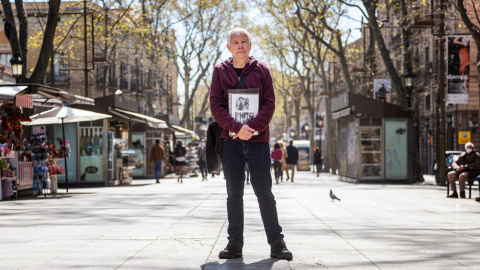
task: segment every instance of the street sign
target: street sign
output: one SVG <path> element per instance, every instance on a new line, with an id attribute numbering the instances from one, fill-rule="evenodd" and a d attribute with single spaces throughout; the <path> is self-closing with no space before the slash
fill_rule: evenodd
<path id="1" fill-rule="evenodd" d="M 471 132 L 469 131 L 459 131 L 458 134 L 458 144 L 465 144 L 471 141 Z"/>

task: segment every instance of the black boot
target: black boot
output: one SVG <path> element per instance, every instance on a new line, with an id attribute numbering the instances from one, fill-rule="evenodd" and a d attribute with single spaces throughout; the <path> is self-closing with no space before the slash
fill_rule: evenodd
<path id="1" fill-rule="evenodd" d="M 271 252 L 270 257 L 273 258 L 284 259 L 288 260 L 292 260 L 293 256 L 291 252 L 287 249 L 285 242 L 284 243 L 283 239 L 276 241 L 275 243 L 271 245 Z"/>
<path id="2" fill-rule="evenodd" d="M 219 254 L 219 258 L 222 259 L 231 259 L 237 257 L 242 257 L 243 255 L 242 256 L 243 241 L 234 239 L 233 238 L 229 238 L 229 242 L 225 249 L 220 252 Z"/>
<path id="3" fill-rule="evenodd" d="M 447 196 L 447 198 L 458 198 L 458 194 L 456 190 L 455 191 L 454 190 L 452 194 Z"/>
<path id="4" fill-rule="evenodd" d="M 466 198 L 465 191 L 460 191 L 460 198 Z"/>

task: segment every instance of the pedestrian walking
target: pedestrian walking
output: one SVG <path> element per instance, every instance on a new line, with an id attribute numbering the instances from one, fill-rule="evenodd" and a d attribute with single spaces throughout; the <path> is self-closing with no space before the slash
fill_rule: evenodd
<path id="1" fill-rule="evenodd" d="M 183 176 L 185 172 L 185 160 L 186 151 L 185 147 L 182 146 L 182 142 L 178 140 L 176 146 L 174 150 L 175 163 L 175 167 L 176 171 L 178 174 L 177 182 L 183 183 Z"/>
<path id="2" fill-rule="evenodd" d="M 155 140 L 155 144 L 152 148 L 151 150 L 150 161 L 150 166 L 154 166 L 156 183 L 160 183 L 160 179 L 162 175 L 162 162 L 166 162 L 166 158 L 164 149 L 160 145 L 160 140 L 156 139 L 158 140 Z"/>
<path id="3" fill-rule="evenodd" d="M 245 163 L 248 163 L 251 174 L 250 182 L 255 191 L 268 241 L 271 247 L 270 256 L 274 258 L 291 260 L 293 256 L 284 243 L 281 226 L 279 225 L 275 198 L 272 192 L 272 181 L 270 171 L 269 140 L 270 136 L 269 125 L 275 110 L 275 96 L 272 77 L 267 66 L 249 55 L 252 43 L 250 35 L 245 29 L 235 28 L 227 34 L 227 48 L 232 53 L 232 57 L 215 66 L 212 77 L 210 92 L 210 108 L 213 116 L 222 129 L 222 161 L 227 189 L 228 238 L 229 242 L 226 248 L 219 253 L 219 258 L 226 259 L 242 256 L 244 223 L 244 212 L 243 201 L 245 174 L 239 172 L 245 171 Z M 255 117 L 245 124 L 237 122 L 230 114 L 228 108 L 227 89 L 259 88 L 259 110 Z M 229 136 L 229 132 L 235 133 L 234 137 Z"/>
<path id="4" fill-rule="evenodd" d="M 206 159 L 206 144 L 205 140 L 202 140 L 197 151 L 197 155 L 198 163 L 200 171 L 202 177 L 202 181 L 208 180 L 207 179 L 208 175 Z"/>
<path id="5" fill-rule="evenodd" d="M 279 144 L 280 148 L 282 151 L 281 167 L 280 174 L 280 179 L 282 183 L 283 181 L 283 174 L 284 170 L 286 173 L 287 169 L 286 159 L 287 157 L 287 152 L 283 141 L 281 140 L 277 142 Z"/>
<path id="6" fill-rule="evenodd" d="M 323 162 L 321 154 L 318 148 L 316 148 L 314 154 L 314 158 L 313 162 L 316 168 L 315 168 L 317 173 L 317 177 L 319 177 L 319 174 L 322 169 L 322 164 Z"/>
<path id="7" fill-rule="evenodd" d="M 289 144 L 286 149 L 287 153 L 286 161 L 287 167 L 286 173 L 287 177 L 287 182 L 289 179 L 289 172 L 287 171 L 291 170 L 292 171 L 291 176 L 291 182 L 294 182 L 294 175 L 298 160 L 298 149 L 294 146 L 293 145 L 293 141 L 291 140 L 290 139 Z"/>
<path id="8" fill-rule="evenodd" d="M 281 172 L 282 165 L 282 161 L 283 151 L 280 147 L 279 143 L 275 143 L 273 151 L 271 153 L 271 157 L 273 161 L 273 166 L 276 183 L 277 184 L 279 184 L 279 179 L 280 181 L 282 170 Z"/>

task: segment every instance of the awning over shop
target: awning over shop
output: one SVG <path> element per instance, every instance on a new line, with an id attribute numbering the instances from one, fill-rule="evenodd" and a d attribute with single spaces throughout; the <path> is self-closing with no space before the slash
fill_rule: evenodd
<path id="1" fill-rule="evenodd" d="M 117 108 L 112 108 L 110 111 L 111 114 L 124 118 L 141 122 L 147 124 L 148 126 L 153 128 L 164 129 L 168 128 L 168 127 L 165 121 L 152 117 L 138 113 L 121 109 Z"/>
<path id="2" fill-rule="evenodd" d="M 13 85 L 9 87 L 4 87 L 0 88 L 0 99 L 14 99 L 17 94 L 27 88 L 26 86 L 15 86 Z"/>
<path id="3" fill-rule="evenodd" d="M 93 105 L 95 104 L 93 99 L 85 97 L 72 94 L 57 88 L 52 87 L 40 84 L 0 84 L 0 98 L 7 99 L 14 99 L 16 95 L 20 94 L 24 95 L 32 95 L 33 101 L 33 105 L 38 106 L 61 107 L 63 102 L 67 102 L 71 104 L 78 104 Z"/>
<path id="4" fill-rule="evenodd" d="M 177 137 L 180 136 L 187 136 L 194 137 L 196 139 L 200 139 L 200 137 L 194 131 L 184 128 L 181 127 L 176 125 L 170 125 L 171 128 L 175 130 L 176 130 L 175 134 Z"/>
<path id="5" fill-rule="evenodd" d="M 31 116 L 32 121 L 22 123 L 25 125 L 40 125 L 53 124 L 72 123 L 89 121 L 93 121 L 102 119 L 111 118 L 112 116 L 95 112 L 84 110 L 68 107 L 63 107 L 61 108 L 56 108 Z"/>

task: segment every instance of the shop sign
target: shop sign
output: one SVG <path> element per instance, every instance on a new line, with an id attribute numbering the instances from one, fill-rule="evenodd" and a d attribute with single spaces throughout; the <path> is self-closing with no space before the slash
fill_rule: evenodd
<path id="1" fill-rule="evenodd" d="M 471 132 L 469 131 L 459 131 L 458 134 L 458 144 L 465 144 L 471 141 Z"/>

